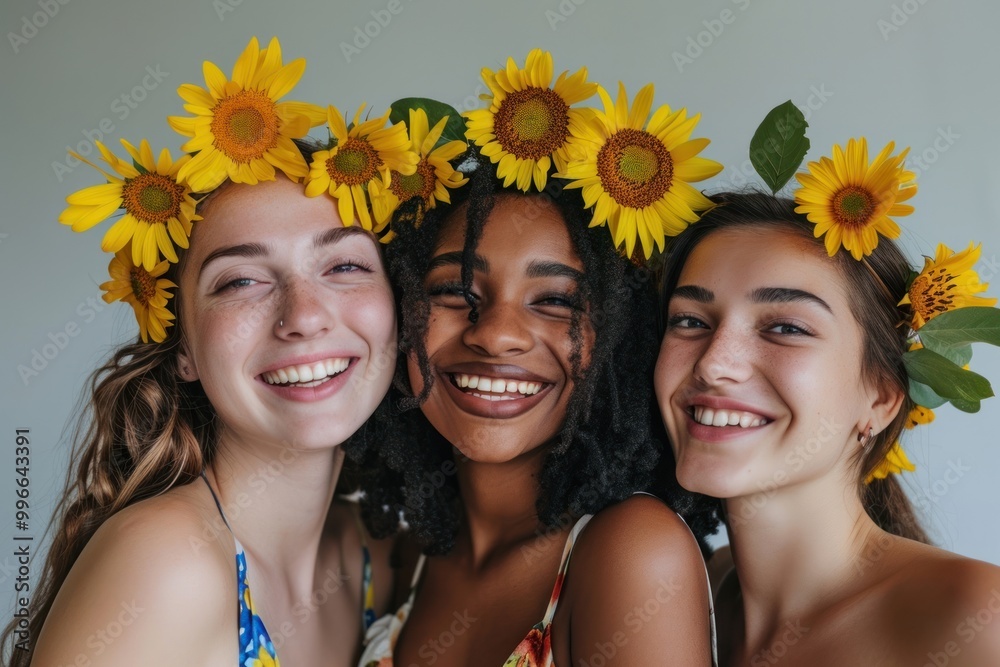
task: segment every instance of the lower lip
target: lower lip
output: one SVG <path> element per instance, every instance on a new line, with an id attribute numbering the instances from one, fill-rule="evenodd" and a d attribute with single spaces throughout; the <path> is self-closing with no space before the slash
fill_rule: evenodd
<path id="1" fill-rule="evenodd" d="M 479 398 L 456 387 L 447 374 L 439 375 L 440 381 L 444 384 L 448 393 L 459 408 L 468 413 L 480 417 L 494 419 L 505 419 L 519 416 L 536 406 L 552 388 L 552 384 L 546 384 L 537 394 L 509 400 L 495 401 Z"/>
<path id="2" fill-rule="evenodd" d="M 351 359 L 348 368 L 337 375 L 318 385 L 310 387 L 305 387 L 290 385 L 272 385 L 263 380 L 262 376 L 258 376 L 258 380 L 268 389 L 284 399 L 306 403 L 321 401 L 337 393 L 344 387 L 357 364 L 357 359 Z"/>
<path id="3" fill-rule="evenodd" d="M 754 427 L 726 426 L 718 427 L 705 425 L 696 421 L 688 411 L 684 409 L 684 414 L 688 432 L 693 438 L 705 442 L 725 442 L 756 433 L 767 426 L 770 422 Z"/>

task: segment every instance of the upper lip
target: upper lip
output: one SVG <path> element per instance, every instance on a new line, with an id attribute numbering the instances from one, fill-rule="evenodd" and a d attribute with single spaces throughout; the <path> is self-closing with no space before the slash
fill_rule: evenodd
<path id="1" fill-rule="evenodd" d="M 688 398 L 683 402 L 682 407 L 686 409 L 696 406 L 702 406 L 717 410 L 722 410 L 746 412 L 762 416 L 770 421 L 774 421 L 775 417 L 771 414 L 755 406 L 739 401 L 724 397 L 701 394 Z"/>
<path id="2" fill-rule="evenodd" d="M 442 372 L 450 374 L 463 374 L 483 376 L 529 382 L 536 382 L 546 384 L 554 384 L 552 381 L 532 373 L 521 367 L 507 364 L 490 364 L 482 362 L 461 362 L 441 369 Z"/>
<path id="3" fill-rule="evenodd" d="M 314 363 L 328 359 L 355 359 L 358 355 L 348 352 L 335 352 L 322 352 L 287 358 L 277 362 L 270 364 L 261 370 L 259 374 L 261 374 L 292 366 Z"/>

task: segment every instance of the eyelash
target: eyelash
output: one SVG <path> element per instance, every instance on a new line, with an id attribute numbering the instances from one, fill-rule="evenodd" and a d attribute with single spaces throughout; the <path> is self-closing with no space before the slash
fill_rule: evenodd
<path id="1" fill-rule="evenodd" d="M 329 271 L 337 273 L 353 273 L 357 270 L 363 271 L 369 274 L 373 269 L 371 265 L 362 260 L 351 260 L 347 261 L 341 261 L 333 265 Z M 250 286 L 246 284 L 242 285 L 237 285 L 237 283 L 245 283 L 257 280 L 255 278 L 238 276 L 231 279 L 221 285 L 215 290 L 214 294 L 220 294 Z M 345 267 L 353 267 L 353 270 L 337 270 Z"/>
<path id="2" fill-rule="evenodd" d="M 765 331 L 770 331 L 777 327 L 789 327 L 798 331 L 785 333 L 777 332 L 781 335 L 802 336 L 815 336 L 814 332 L 803 325 L 789 321 L 783 320 L 779 320 L 769 323 Z M 692 329 L 700 327 L 686 326 L 680 326 L 683 321 L 690 320 L 703 326 L 700 328 L 708 328 L 705 323 L 692 315 L 680 314 L 676 314 L 668 319 L 667 324 L 668 329 Z"/>

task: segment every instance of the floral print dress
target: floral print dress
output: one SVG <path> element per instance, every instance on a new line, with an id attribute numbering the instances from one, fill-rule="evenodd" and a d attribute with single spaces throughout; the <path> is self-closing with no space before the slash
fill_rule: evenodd
<path id="1" fill-rule="evenodd" d="M 534 626 L 506 661 L 502 667 L 553 667 L 551 648 L 551 622 L 555 614 L 574 545 L 580 533 L 593 515 L 585 515 L 578 520 L 568 536 L 552 593 L 545 613 L 541 621 Z M 359 667 L 393 667 L 393 651 L 400 632 L 410 614 L 425 561 L 423 554 L 419 560 L 412 580 L 409 598 L 395 614 L 382 617 L 371 626 L 366 634 L 365 647 Z"/>

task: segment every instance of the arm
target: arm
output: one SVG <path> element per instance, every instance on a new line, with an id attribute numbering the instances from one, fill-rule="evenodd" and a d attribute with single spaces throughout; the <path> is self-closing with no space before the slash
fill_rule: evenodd
<path id="1" fill-rule="evenodd" d="M 237 615 L 235 565 L 225 561 L 219 541 L 204 538 L 204 523 L 198 513 L 161 498 L 126 509 L 111 518 L 100 528 L 82 552 L 60 590 L 40 634 L 31 667 L 54 667 L 65 665 L 116 667 L 225 664 L 236 659 Z"/>
<path id="2" fill-rule="evenodd" d="M 575 587 L 570 624 L 571 664 L 590 663 L 595 654 L 605 656 L 606 664 L 634 667 L 649 667 L 710 665 L 712 660 L 709 614 L 709 593 L 704 564 L 698 546 L 687 527 L 676 514 L 656 499 L 646 496 L 635 496 L 597 514 L 582 534 L 569 569 L 569 586 Z"/>

